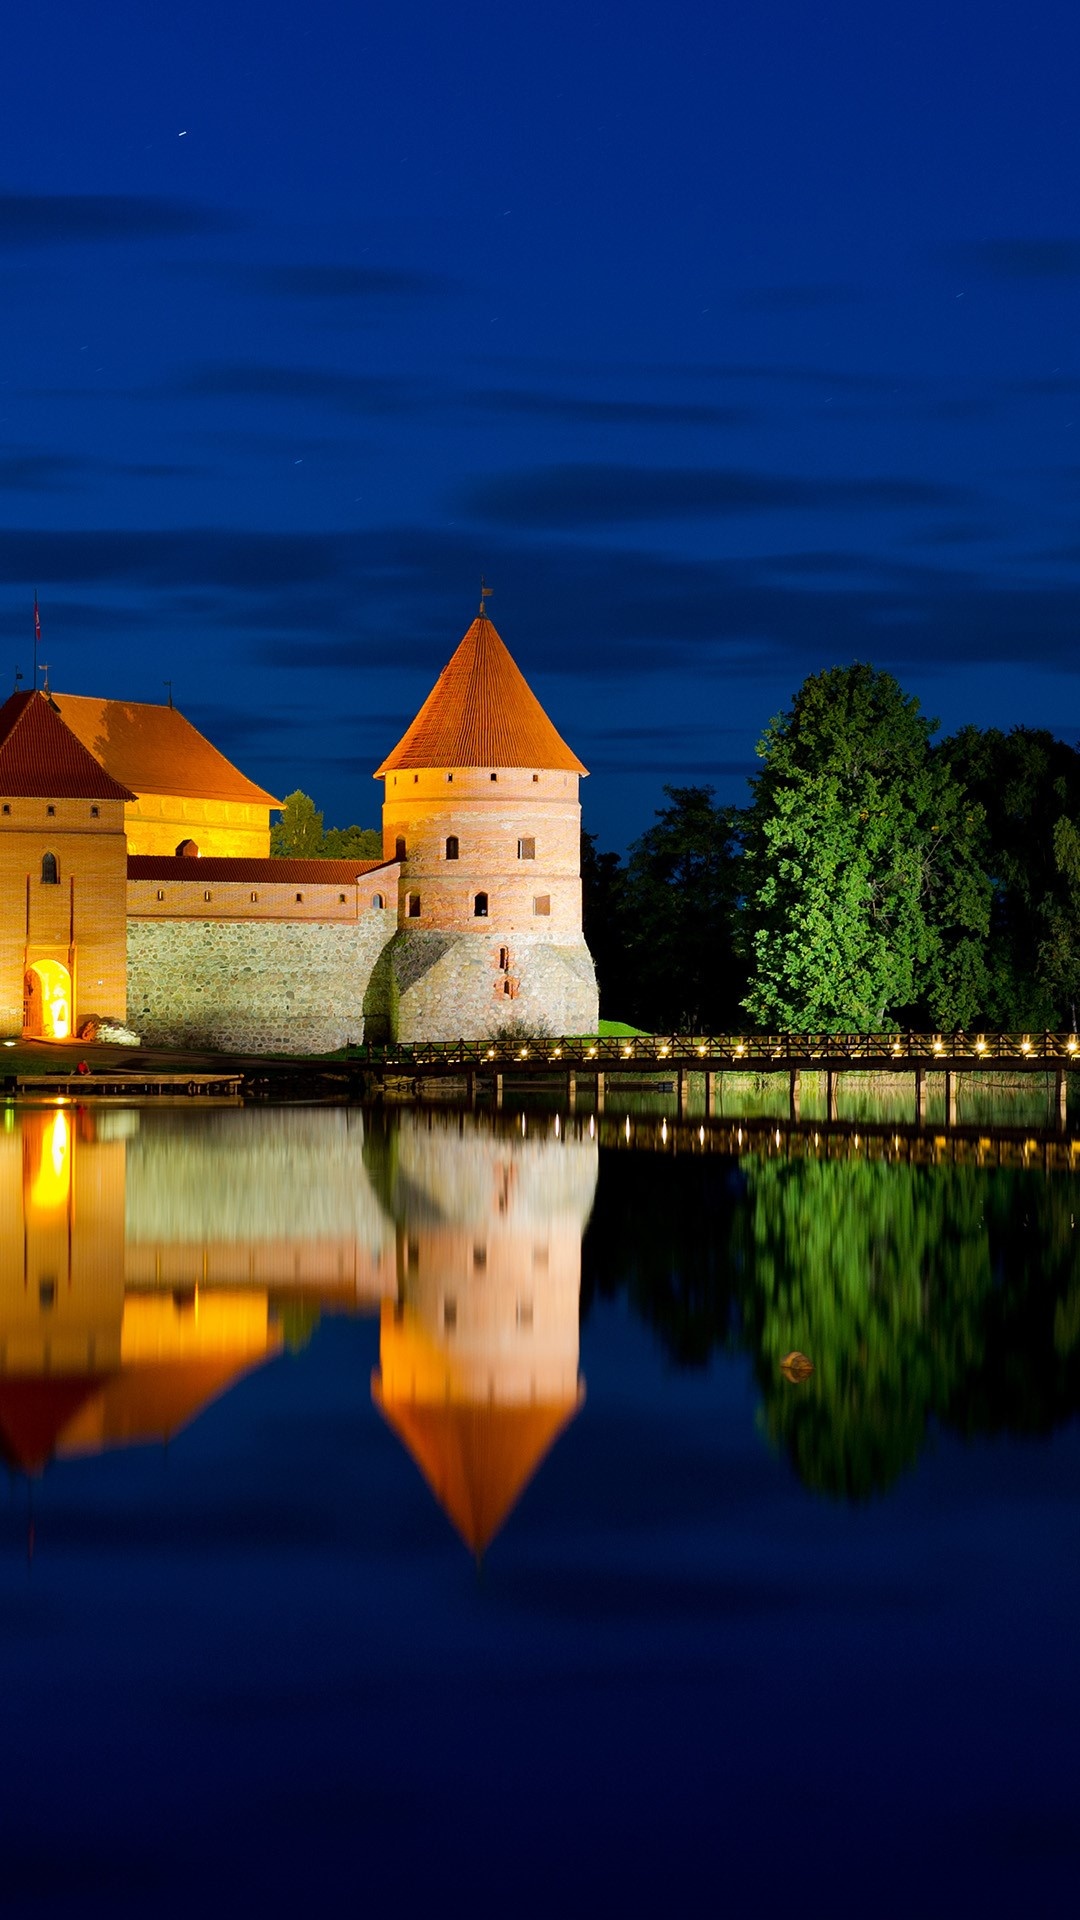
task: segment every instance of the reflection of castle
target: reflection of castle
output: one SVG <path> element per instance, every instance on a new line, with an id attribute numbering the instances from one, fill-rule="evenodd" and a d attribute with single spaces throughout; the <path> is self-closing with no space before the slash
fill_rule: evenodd
<path id="1" fill-rule="evenodd" d="M 51 1457 L 139 1441 L 166 1439 L 250 1368 L 279 1350 L 289 1309 L 304 1302 L 370 1307 L 394 1285 L 394 1235 L 364 1176 L 357 1119 L 341 1109 L 291 1117 L 287 1145 L 282 1115 L 222 1111 L 187 1117 L 181 1131 L 172 1115 L 107 1111 L 97 1116 L 59 1108 L 8 1113 L 9 1126 L 0 1136 L 0 1452 L 11 1464 L 36 1473 Z"/>
<path id="2" fill-rule="evenodd" d="M 399 1224 L 398 1298 L 382 1306 L 379 1373 L 372 1378 L 373 1398 L 406 1446 L 464 1540 L 478 1554 L 483 1551 L 582 1399 L 578 1375 L 581 1242 L 597 1179 L 596 1145 L 459 1132 L 456 1120 L 410 1114 L 399 1131 L 392 1206 Z"/>
<path id="3" fill-rule="evenodd" d="M 598 1178 L 596 1144 L 461 1128 L 458 1118 L 407 1111 L 381 1125 L 351 1109 L 81 1112 L 56 1106 L 45 1110 L 8 1109 L 0 1141 L 0 1457 L 32 1474 L 52 1458 L 171 1436 L 254 1366 L 279 1352 L 290 1326 L 326 1306 L 352 1312 L 381 1307 L 380 1364 L 372 1396 L 470 1547 L 482 1552 L 580 1402 L 578 1323 L 582 1235 Z"/>

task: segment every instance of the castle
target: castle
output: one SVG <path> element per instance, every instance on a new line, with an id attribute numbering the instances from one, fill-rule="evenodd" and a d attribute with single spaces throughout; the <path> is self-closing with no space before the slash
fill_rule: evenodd
<path id="1" fill-rule="evenodd" d="M 558 733 L 483 611 L 472 623 L 413 723 L 374 775 L 384 780 L 382 861 L 298 860 L 270 857 L 270 811 L 282 804 L 229 763 L 176 709 L 38 691 L 14 693 L 0 709 L 0 1038 L 92 1036 L 100 1019 L 125 1022 L 148 1044 L 280 1053 L 323 1053 L 365 1040 L 482 1038 L 511 1026 L 560 1034 L 596 1031 L 599 996 L 581 922 L 579 780 L 587 771 Z"/>

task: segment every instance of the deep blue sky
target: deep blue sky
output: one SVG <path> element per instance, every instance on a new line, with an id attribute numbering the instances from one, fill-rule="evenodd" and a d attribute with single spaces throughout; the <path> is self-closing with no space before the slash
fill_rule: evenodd
<path id="1" fill-rule="evenodd" d="M 664 781 L 708 780 L 738 798 L 762 727 L 810 670 L 860 657 L 891 667 L 945 725 L 1030 722 L 1076 738 L 1080 584 L 1080 243 L 1076 99 L 1080 22 L 1072 0 L 868 7 L 863 0 L 760 0 L 752 7 L 482 3 L 192 0 L 166 12 L 137 0 L 40 0 L 6 14 L 0 157 L 0 673 L 31 672 L 34 586 L 54 685 L 91 693 L 176 701 L 252 774 L 280 793 L 303 785 L 336 823 L 374 822 L 381 791 L 369 781 L 471 619 L 484 570 L 502 636 L 594 776 L 584 787 L 586 823 L 617 846 L 647 826 Z"/>

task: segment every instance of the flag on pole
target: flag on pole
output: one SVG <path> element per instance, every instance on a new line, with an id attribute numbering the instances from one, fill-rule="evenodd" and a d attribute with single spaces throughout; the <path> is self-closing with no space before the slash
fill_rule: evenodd
<path id="1" fill-rule="evenodd" d="M 39 646 L 41 639 L 41 627 L 37 594 L 35 591 L 34 606 L 34 622 L 35 644 Z"/>

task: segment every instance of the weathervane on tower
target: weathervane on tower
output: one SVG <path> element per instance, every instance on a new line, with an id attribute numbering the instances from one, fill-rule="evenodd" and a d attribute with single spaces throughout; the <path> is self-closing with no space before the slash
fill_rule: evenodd
<path id="1" fill-rule="evenodd" d="M 479 617 L 486 617 L 486 609 L 485 604 L 486 600 L 493 593 L 493 589 L 487 585 L 483 574 L 481 577 L 481 594 L 479 610 Z"/>

